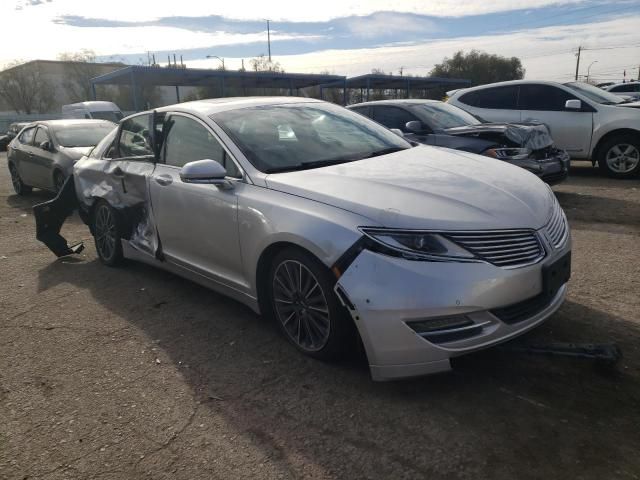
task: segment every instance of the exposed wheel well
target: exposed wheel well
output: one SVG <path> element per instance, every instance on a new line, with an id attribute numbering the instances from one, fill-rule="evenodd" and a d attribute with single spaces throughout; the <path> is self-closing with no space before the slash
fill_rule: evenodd
<path id="1" fill-rule="evenodd" d="M 281 251 L 287 248 L 293 248 L 304 252 L 317 258 L 312 252 L 294 243 L 282 241 L 284 242 L 277 242 L 270 245 L 263 251 L 258 261 L 256 272 L 256 287 L 259 307 L 262 315 L 268 315 L 269 309 L 268 299 L 266 294 L 268 285 L 268 274 L 273 258 Z"/>
<path id="2" fill-rule="evenodd" d="M 603 144 L 612 138 L 621 135 L 634 135 L 640 137 L 640 131 L 626 128 L 622 128 L 609 132 L 602 137 L 601 137 L 596 146 L 593 150 L 592 154 L 591 159 L 594 164 L 598 159 L 600 154 L 600 150 Z"/>

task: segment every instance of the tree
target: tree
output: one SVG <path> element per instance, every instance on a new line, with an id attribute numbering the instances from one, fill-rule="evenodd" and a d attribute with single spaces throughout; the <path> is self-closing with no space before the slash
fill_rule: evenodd
<path id="1" fill-rule="evenodd" d="M 252 68 L 255 72 L 264 71 L 279 73 L 283 73 L 285 72 L 279 62 L 273 62 L 267 57 L 263 54 L 250 60 L 249 62 Z"/>
<path id="2" fill-rule="evenodd" d="M 503 81 L 521 79 L 524 77 L 525 71 L 519 58 L 515 57 L 509 58 L 476 50 L 472 50 L 465 55 L 464 51 L 459 51 L 454 54 L 452 58 L 444 58 L 443 62 L 434 66 L 430 73 L 430 76 L 450 78 L 462 78 L 471 80 L 472 85 L 478 85 Z"/>
<path id="3" fill-rule="evenodd" d="M 68 52 L 58 55 L 57 59 L 66 62 L 63 67 L 64 71 L 64 79 L 62 84 L 71 102 L 77 102 L 90 100 L 93 96 L 90 79 L 100 75 L 100 70 L 96 63 L 96 54 L 91 50 L 84 49 L 80 51 L 73 53 Z"/>
<path id="4" fill-rule="evenodd" d="M 17 61 L 8 65 L 6 69 L 0 73 L 0 94 L 10 107 L 18 113 L 30 114 L 36 112 L 44 113 L 51 109 L 55 103 L 55 87 L 45 76 L 38 62 L 34 61 L 26 63 Z"/>

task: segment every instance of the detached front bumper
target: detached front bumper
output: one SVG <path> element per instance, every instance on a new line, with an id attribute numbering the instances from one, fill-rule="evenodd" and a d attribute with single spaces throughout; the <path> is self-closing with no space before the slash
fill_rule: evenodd
<path id="1" fill-rule="evenodd" d="M 566 294 L 566 283 L 557 288 L 552 295 L 544 297 L 543 288 L 543 270 L 570 256 L 570 238 L 563 248 L 550 251 L 542 261 L 530 266 L 512 269 L 500 268 L 488 263 L 427 262 L 408 260 L 363 250 L 339 279 L 335 289 L 349 310 L 358 329 L 366 350 L 373 380 L 386 380 L 425 375 L 449 370 L 451 358 L 504 342 L 533 328 L 553 314 L 562 304 Z M 442 333 L 418 331 L 415 325 L 450 321 L 460 318 L 464 322 Z"/>

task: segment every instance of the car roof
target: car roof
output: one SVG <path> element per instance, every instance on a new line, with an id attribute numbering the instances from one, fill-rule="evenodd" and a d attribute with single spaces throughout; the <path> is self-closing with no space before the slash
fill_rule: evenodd
<path id="1" fill-rule="evenodd" d="M 79 102 L 67 105 L 63 105 L 62 109 L 76 109 L 80 108 L 89 109 L 96 111 L 111 111 L 115 108 L 118 108 L 116 104 L 112 102 L 108 101 L 86 101 L 84 102 Z"/>
<path id="2" fill-rule="evenodd" d="M 632 85 L 640 84 L 640 81 L 630 81 L 628 82 L 624 82 L 616 83 L 608 85 L 605 87 L 604 88 L 608 89 L 619 86 L 627 85 L 631 84 Z"/>
<path id="3" fill-rule="evenodd" d="M 472 91 L 480 90 L 500 86 L 520 85 L 533 84 L 539 84 L 555 86 L 559 86 L 563 85 L 562 83 L 553 81 L 537 80 L 513 80 L 509 81 L 498 82 L 460 89 L 456 91 L 451 96 L 452 98 L 457 97 L 464 93 Z"/>
<path id="4" fill-rule="evenodd" d="M 45 120 L 30 122 L 29 126 L 43 125 L 49 127 L 65 127 L 83 125 L 114 125 L 114 123 L 107 120 L 93 119 L 60 119 L 56 120 Z"/>
<path id="5" fill-rule="evenodd" d="M 311 103 L 328 103 L 316 99 L 301 97 L 230 97 L 207 99 L 181 103 L 167 106 L 155 110 L 160 112 L 173 111 L 178 111 L 208 116 L 219 112 L 238 109 L 272 105 Z"/>
<path id="6" fill-rule="evenodd" d="M 362 106 L 379 105 L 413 105 L 432 104 L 445 103 L 439 100 L 427 99 L 393 99 L 391 100 L 384 100 L 364 102 L 359 103 L 350 105 L 347 108 Z"/>

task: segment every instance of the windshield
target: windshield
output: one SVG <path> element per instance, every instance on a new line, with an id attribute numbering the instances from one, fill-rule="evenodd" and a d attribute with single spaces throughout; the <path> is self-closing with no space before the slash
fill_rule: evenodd
<path id="1" fill-rule="evenodd" d="M 91 111 L 91 115 L 93 119 L 107 120 L 117 124 L 123 117 L 122 112 L 118 111 Z"/>
<path id="2" fill-rule="evenodd" d="M 482 123 L 472 115 L 457 107 L 446 103 L 428 103 L 414 106 L 414 110 L 422 113 L 422 115 L 433 130 L 441 130 L 463 126 L 474 125 Z"/>
<path id="3" fill-rule="evenodd" d="M 96 145 L 110 132 L 116 127 L 106 123 L 91 125 L 69 125 L 54 131 L 60 145 L 64 147 L 87 147 Z"/>
<path id="4" fill-rule="evenodd" d="M 580 93 L 591 100 L 600 104 L 611 105 L 625 103 L 625 100 L 618 96 L 586 83 L 580 82 L 569 82 L 564 84 L 566 86 Z"/>
<path id="5" fill-rule="evenodd" d="M 411 148 L 410 144 L 397 135 L 365 117 L 334 105 L 314 103 L 274 105 L 240 109 L 218 113 L 211 116 L 227 133 L 254 166 L 261 171 L 268 173 L 306 169 L 363 159 L 396 151 Z"/>

